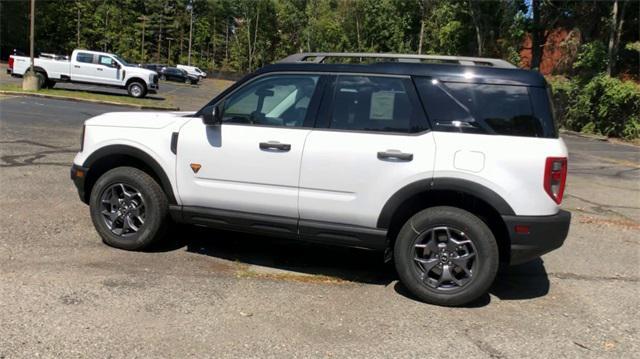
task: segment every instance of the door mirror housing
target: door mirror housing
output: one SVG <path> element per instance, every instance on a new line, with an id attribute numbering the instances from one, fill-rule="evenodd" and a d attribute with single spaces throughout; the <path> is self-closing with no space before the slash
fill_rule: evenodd
<path id="1" fill-rule="evenodd" d="M 204 125 L 211 126 L 220 125 L 222 122 L 222 113 L 219 106 L 215 105 L 211 105 L 213 106 L 208 106 L 204 108 L 202 115 L 202 120 Z"/>

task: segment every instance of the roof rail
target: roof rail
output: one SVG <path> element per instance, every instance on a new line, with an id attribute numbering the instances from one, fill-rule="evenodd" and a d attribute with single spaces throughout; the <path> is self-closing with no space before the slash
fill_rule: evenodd
<path id="1" fill-rule="evenodd" d="M 435 55 L 401 54 L 389 53 L 350 53 L 318 52 L 310 52 L 306 53 L 297 53 L 289 56 L 279 61 L 279 63 L 312 62 L 310 63 L 322 63 L 328 58 L 369 58 L 394 59 L 400 62 L 420 62 L 423 60 L 448 63 L 456 63 L 461 65 L 476 66 L 487 66 L 499 68 L 516 68 L 516 66 L 504 60 L 490 58 L 470 57 Z"/>

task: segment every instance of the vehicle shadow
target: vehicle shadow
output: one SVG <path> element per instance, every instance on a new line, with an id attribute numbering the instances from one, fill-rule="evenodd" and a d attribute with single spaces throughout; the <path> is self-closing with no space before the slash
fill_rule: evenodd
<path id="1" fill-rule="evenodd" d="M 396 292 L 410 299 L 419 301 L 403 284 L 399 282 L 392 263 L 384 264 L 382 253 L 352 248 L 346 248 L 245 234 L 215 230 L 192 226 L 180 226 L 171 232 L 167 241 L 161 246 L 154 248 L 153 251 L 165 252 L 184 248 L 190 252 L 250 265 L 255 265 L 303 274 L 328 276 L 342 280 L 360 283 L 386 286 L 393 284 Z M 549 281 L 543 260 L 537 259 L 529 263 L 501 269 L 489 292 L 501 300 L 517 300 L 532 299 L 544 296 L 549 292 Z M 463 307 L 472 308 L 484 307 L 492 302 L 489 294 Z"/>
<path id="2" fill-rule="evenodd" d="M 119 90 L 118 92 L 114 91 L 113 92 L 109 91 L 105 91 L 91 88 L 74 88 L 66 86 L 64 87 L 58 85 L 58 86 L 50 91 L 54 91 L 57 89 L 72 92 L 83 92 L 101 95 L 115 96 L 120 97 L 130 97 L 126 91 L 127 90 Z M 166 99 L 163 97 L 151 94 L 149 94 L 143 98 L 147 99 L 159 101 L 163 101 Z"/>

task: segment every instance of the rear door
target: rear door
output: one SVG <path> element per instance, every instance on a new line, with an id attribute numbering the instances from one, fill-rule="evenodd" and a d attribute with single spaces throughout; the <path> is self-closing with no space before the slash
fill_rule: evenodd
<path id="1" fill-rule="evenodd" d="M 239 216 L 260 215 L 275 219 L 284 219 L 291 235 L 296 236 L 298 215 L 298 185 L 303 148 L 313 120 L 309 118 L 316 112 L 309 109 L 321 76 L 314 74 L 279 74 L 275 73 L 256 78 L 233 92 L 218 105 L 223 109 L 223 124 L 218 126 L 205 126 L 200 119 L 193 119 L 181 129 L 179 136 L 177 166 L 178 190 L 184 206 L 209 208 L 235 214 Z"/>
<path id="2" fill-rule="evenodd" d="M 88 82 L 93 82 L 96 75 L 96 71 L 97 65 L 95 62 L 98 60 L 94 58 L 97 56 L 91 53 L 78 51 L 74 60 L 71 67 L 71 78 L 73 81 Z"/>
<path id="3" fill-rule="evenodd" d="M 345 74 L 336 76 L 331 91 L 321 105 L 324 110 L 318 125 L 307 138 L 303 156 L 300 177 L 300 224 L 302 233 L 306 226 L 325 226 L 329 224 L 342 224 L 376 228 L 379 215 L 386 201 L 397 191 L 407 184 L 432 177 L 435 152 L 434 141 L 410 77 Z"/>

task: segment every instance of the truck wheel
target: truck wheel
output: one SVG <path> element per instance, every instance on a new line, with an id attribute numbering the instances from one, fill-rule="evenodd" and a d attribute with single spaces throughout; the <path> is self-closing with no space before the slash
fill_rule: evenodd
<path id="1" fill-rule="evenodd" d="M 138 81 L 132 81 L 127 87 L 128 92 L 130 96 L 137 98 L 141 98 L 145 96 L 147 91 L 146 86 L 142 83 Z"/>
<path id="2" fill-rule="evenodd" d="M 166 196 L 158 183 L 146 173 L 136 168 L 130 167 L 118 167 L 107 172 L 99 178 L 93 187 L 90 198 L 90 212 L 92 221 L 97 231 L 105 243 L 114 247 L 127 250 L 142 250 L 159 241 L 164 237 L 167 227 L 168 202 Z"/>
<path id="3" fill-rule="evenodd" d="M 394 248 L 394 257 L 396 269 L 402 283 L 418 298 L 428 303 L 446 306 L 455 306 L 467 304 L 485 294 L 495 279 L 499 264 L 499 256 L 497 243 L 491 231 L 483 221 L 471 213 L 458 208 L 441 206 L 429 208 L 416 214 L 407 221 L 399 232 Z"/>
<path id="4" fill-rule="evenodd" d="M 50 89 L 55 87 L 56 83 L 57 82 L 52 80 L 47 79 L 44 83 L 44 88 L 48 88 Z"/>

